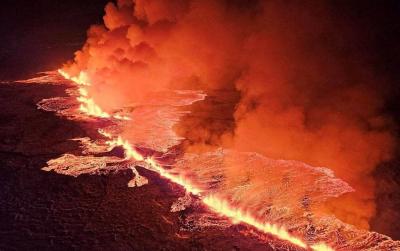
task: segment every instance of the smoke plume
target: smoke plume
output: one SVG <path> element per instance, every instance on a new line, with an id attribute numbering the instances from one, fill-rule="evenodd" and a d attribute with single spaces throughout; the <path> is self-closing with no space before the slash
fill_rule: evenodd
<path id="1" fill-rule="evenodd" d="M 328 202 L 323 210 L 331 212 L 346 222 L 368 229 L 368 222 L 375 212 L 374 196 L 375 186 L 371 173 L 381 162 L 389 159 L 394 145 L 390 128 L 390 118 L 381 115 L 385 96 L 384 80 L 375 73 L 362 31 L 357 30 L 351 22 L 333 11 L 333 6 L 328 2 L 263 1 L 193 0 L 119 0 L 117 4 L 109 3 L 105 8 L 104 25 L 90 27 L 85 47 L 76 53 L 74 61 L 64 67 L 71 75 L 78 75 L 81 70 L 87 72 L 92 84 L 89 88 L 90 95 L 106 112 L 142 102 L 153 92 L 175 89 L 203 90 L 212 100 L 204 105 L 194 106 L 193 114 L 202 109 L 206 115 L 190 117 L 177 126 L 176 131 L 189 140 L 186 151 L 201 151 L 210 147 L 226 147 L 241 151 L 248 151 L 260 153 L 270 158 L 298 160 L 317 166 L 325 166 L 333 170 L 337 176 L 350 184 L 357 191 Z"/>

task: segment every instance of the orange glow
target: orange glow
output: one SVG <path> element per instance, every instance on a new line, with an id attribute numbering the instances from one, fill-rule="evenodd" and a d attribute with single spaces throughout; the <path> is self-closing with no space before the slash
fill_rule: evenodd
<path id="1" fill-rule="evenodd" d="M 82 87 L 78 89 L 79 92 L 81 96 L 87 97 L 88 96 L 88 92 L 84 87 L 83 89 Z"/>
<path id="2" fill-rule="evenodd" d="M 313 250 L 318 251 L 333 251 L 335 250 L 323 243 L 318 243 L 316 244 L 310 246 L 312 247 L 309 247 Z"/>
<path id="3" fill-rule="evenodd" d="M 214 211 L 230 218 L 236 223 L 242 222 L 254 227 L 262 232 L 270 234 L 275 236 L 280 239 L 288 241 L 295 245 L 303 248 L 307 248 L 307 244 L 298 238 L 292 236 L 283 228 L 273 224 L 267 223 L 263 223 L 259 221 L 253 217 L 247 212 L 234 208 L 228 204 L 229 202 L 218 198 L 212 195 L 210 195 L 203 198 L 202 201 L 210 208 Z"/>
<path id="4" fill-rule="evenodd" d="M 138 161 L 143 161 L 146 163 L 161 176 L 173 182 L 182 186 L 186 191 L 198 196 L 206 206 L 212 210 L 231 219 L 234 224 L 243 223 L 247 224 L 266 234 L 270 234 L 282 240 L 285 240 L 297 246 L 305 249 L 309 248 L 316 251 L 333 251 L 333 249 L 323 243 L 316 244 L 309 246 L 303 241 L 300 239 L 291 235 L 286 229 L 277 225 L 266 222 L 264 223 L 251 216 L 251 214 L 239 208 L 235 208 L 230 205 L 228 201 L 220 199 L 213 195 L 202 195 L 203 191 L 200 189 L 195 187 L 191 181 L 182 176 L 174 174 L 164 168 L 151 157 L 145 157 L 136 151 L 127 140 L 124 140 L 119 136 L 114 139 L 106 142 L 111 147 L 120 146 L 124 148 L 126 157 L 129 159 L 133 158 Z M 112 135 L 103 130 L 99 130 L 99 133 L 108 138 L 112 138 Z"/>
<path id="5" fill-rule="evenodd" d="M 112 148 L 116 146 L 120 146 L 124 148 L 126 158 L 129 159 L 133 158 L 135 160 L 139 161 L 143 161 L 144 159 L 144 157 L 134 149 L 131 145 L 127 140 L 124 140 L 119 136 L 107 142 L 106 143 Z M 110 135 L 109 133 L 105 133 L 107 134 L 103 134 L 103 136 Z M 112 137 L 107 137 L 110 138 Z"/>
<path id="6" fill-rule="evenodd" d="M 71 80 L 70 75 L 63 70 L 61 69 L 59 69 L 57 70 L 59 74 L 63 77 L 68 80 Z"/>
<path id="7" fill-rule="evenodd" d="M 112 116 L 114 117 L 113 118 L 121 120 L 131 120 L 131 118 L 127 116 L 116 114 Z"/>
<path id="8" fill-rule="evenodd" d="M 85 113 L 90 116 L 98 117 L 103 118 L 107 118 L 111 117 L 109 113 L 104 112 L 95 102 L 92 98 L 89 98 L 88 94 L 88 90 L 83 86 L 90 86 L 90 83 L 89 78 L 85 72 L 80 72 L 78 76 L 71 77 L 69 74 L 61 69 L 57 70 L 60 74 L 60 75 L 67 79 L 72 81 L 78 85 L 80 86 L 78 90 L 80 95 L 77 99 L 81 104 L 80 105 L 79 110 L 84 113 Z"/>
<path id="9" fill-rule="evenodd" d="M 201 190 L 195 187 L 190 181 L 179 175 L 173 174 L 169 172 L 169 171 L 165 169 L 151 157 L 146 158 L 134 149 L 131 144 L 119 136 L 115 138 L 106 142 L 111 148 L 116 146 L 120 146 L 124 148 L 126 159 L 133 159 L 139 161 L 143 161 L 149 165 L 153 169 L 163 177 L 175 183 L 180 185 L 185 188 L 185 190 L 195 195 L 200 195 Z M 97 131 L 104 136 L 111 139 L 113 135 L 103 130 Z"/>
<path id="10" fill-rule="evenodd" d="M 70 80 L 74 82 L 79 85 L 83 85 L 90 86 L 90 82 L 87 73 L 83 72 L 80 72 L 78 76 L 71 77 L 68 73 L 61 69 L 58 69 L 58 72 L 61 73 L 59 74 L 65 78 L 65 79 Z"/>
<path id="11" fill-rule="evenodd" d="M 184 187 L 186 191 L 199 196 L 201 195 L 201 190 L 195 187 L 189 180 L 184 178 L 183 176 L 172 174 L 167 170 L 165 169 L 152 158 L 145 158 L 145 162 L 148 164 L 158 172 L 162 177 L 166 178 L 171 181 Z"/>
<path id="12" fill-rule="evenodd" d="M 103 118 L 109 118 L 110 116 L 109 114 L 105 112 L 97 105 L 96 104 L 93 99 L 82 96 L 81 96 L 76 99 L 81 103 L 79 110 L 91 116 Z"/>
<path id="13" fill-rule="evenodd" d="M 292 235 L 284 228 L 274 224 L 258 220 L 249 213 L 239 208 L 235 208 L 226 200 L 221 199 L 213 195 L 207 194 L 199 188 L 198 188 L 188 179 L 181 175 L 173 173 L 165 168 L 152 157 L 146 157 L 141 154 L 126 140 L 119 136 L 115 136 L 110 133 L 100 129 L 97 131 L 105 137 L 109 139 L 106 143 L 111 148 L 118 146 L 123 147 L 126 159 L 132 159 L 145 162 L 149 167 L 168 180 L 183 187 L 188 192 L 199 197 L 206 206 L 213 211 L 229 218 L 234 224 L 243 223 L 247 224 L 266 234 L 270 234 L 282 240 L 288 241 L 292 244 L 305 249 L 309 249 L 317 251 L 331 251 L 334 250 L 323 243 L 314 244 L 309 246 L 302 240 Z M 80 110 L 92 116 L 104 118 L 105 117 L 110 117 L 110 115 L 102 111 L 100 107 L 95 103 L 93 99 L 88 98 L 88 93 L 86 89 L 81 87 L 79 90 L 81 96 L 77 98 L 81 105 Z M 66 72 L 59 70 L 60 74 L 67 79 L 73 81 L 79 85 L 90 85 L 86 74 L 79 74 L 78 78 L 69 76 Z M 130 118 L 121 116 L 122 119 Z"/>
<path id="14" fill-rule="evenodd" d="M 101 129 L 99 129 L 98 132 L 102 135 L 107 138 L 110 138 L 111 140 L 112 136 L 110 133 L 109 133 Z"/>
<path id="15" fill-rule="evenodd" d="M 77 99 L 80 103 L 79 110 L 84 113 L 90 116 L 102 118 L 108 118 L 112 117 L 119 120 L 131 120 L 128 116 L 117 114 L 111 116 L 110 114 L 104 111 L 97 105 L 93 99 L 89 97 L 89 93 L 86 87 L 91 85 L 88 75 L 84 72 L 80 72 L 78 76 L 71 77 L 69 74 L 61 69 L 58 70 L 60 75 L 64 77 L 65 79 L 70 80 L 80 86 L 78 90 L 80 95 Z"/>

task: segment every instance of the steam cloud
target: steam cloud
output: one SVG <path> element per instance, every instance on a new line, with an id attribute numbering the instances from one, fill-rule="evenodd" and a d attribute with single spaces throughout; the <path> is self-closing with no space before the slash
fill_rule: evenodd
<path id="1" fill-rule="evenodd" d="M 110 3 L 105 7 L 104 25 L 90 27 L 88 34 L 88 39 L 82 50 L 77 52 L 74 61 L 63 68 L 74 76 L 85 70 L 93 83 L 89 91 L 94 100 L 107 111 L 141 102 L 151 92 L 169 89 L 186 89 L 203 90 L 207 93 L 216 93 L 220 90 L 229 90 L 237 93 L 238 99 L 226 110 L 234 121 L 233 127 L 212 121 L 200 119 L 181 124 L 177 130 L 193 141 L 186 151 L 197 151 L 214 146 L 222 146 L 242 151 L 257 152 L 271 158 L 300 160 L 312 165 L 330 167 L 337 176 L 347 182 L 357 191 L 329 202 L 324 210 L 330 211 L 344 221 L 365 228 L 369 228 L 368 222 L 375 212 L 374 194 L 375 186 L 371 173 L 379 163 L 390 158 L 394 143 L 390 128 L 390 119 L 381 115 L 385 94 L 379 86 L 385 84 L 369 65 L 368 53 L 363 48 L 363 34 L 352 29 L 351 22 L 334 14 L 329 4 L 320 2 L 298 3 L 286 1 L 143 0 L 119 0 L 116 4 Z M 207 110 L 212 118 L 214 111 L 211 107 Z"/>

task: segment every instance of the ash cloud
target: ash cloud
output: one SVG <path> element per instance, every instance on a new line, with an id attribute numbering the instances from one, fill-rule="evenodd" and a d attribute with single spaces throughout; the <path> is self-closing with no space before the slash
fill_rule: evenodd
<path id="1" fill-rule="evenodd" d="M 372 66 L 364 31 L 357 30 L 353 23 L 333 11 L 334 7 L 328 2 L 260 1 L 162 0 L 121 0 L 116 3 L 109 3 L 105 8 L 104 25 L 90 28 L 85 46 L 77 53 L 74 61 L 64 67 L 67 71 L 76 76 L 82 70 L 87 72 L 93 84 L 89 89 L 90 94 L 105 111 L 142 102 L 150 92 L 171 89 L 193 89 L 215 94 L 214 99 L 235 101 L 224 111 L 218 111 L 232 120 L 232 125 L 225 126 L 216 121 L 212 102 L 206 116 L 181 123 L 176 130 L 193 141 L 185 150 L 194 152 L 221 146 L 243 151 L 254 151 L 271 158 L 300 160 L 312 165 L 330 167 L 337 176 L 350 184 L 357 191 L 329 202 L 321 210 L 331 212 L 346 222 L 369 229 L 369 219 L 375 215 L 375 183 L 371 174 L 378 164 L 390 158 L 395 144 L 392 134 L 390 118 L 381 114 L 385 98 L 385 80 L 377 74 Z M 227 94 L 218 90 L 229 90 L 237 94 Z M 232 95 L 231 100 L 224 95 Z"/>

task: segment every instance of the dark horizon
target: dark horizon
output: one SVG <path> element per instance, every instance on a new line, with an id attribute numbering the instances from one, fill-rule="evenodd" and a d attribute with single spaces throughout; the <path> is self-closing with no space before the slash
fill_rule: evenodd
<path id="1" fill-rule="evenodd" d="M 2 35 L 0 46 L 0 80 L 14 80 L 33 76 L 37 72 L 54 69 L 61 66 L 66 60 L 73 59 L 73 53 L 81 47 L 85 41 L 87 29 L 93 24 L 101 24 L 104 13 L 104 7 L 109 0 L 97 0 L 81 1 L 77 0 L 65 1 L 57 0 L 53 1 L 49 0 L 28 1 L 20 0 L 7 0 L 2 2 L 0 17 L 0 31 Z"/>

